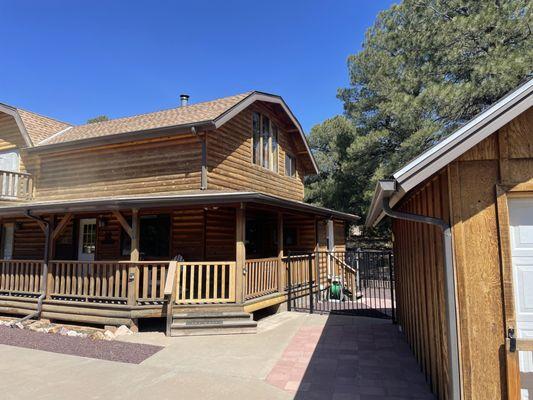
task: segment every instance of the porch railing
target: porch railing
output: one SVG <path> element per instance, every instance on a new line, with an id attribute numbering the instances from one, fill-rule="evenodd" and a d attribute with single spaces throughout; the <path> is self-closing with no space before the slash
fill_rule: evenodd
<path id="1" fill-rule="evenodd" d="M 49 295 L 53 298 L 92 301 L 126 303 L 130 294 L 129 277 L 131 267 L 138 269 L 138 279 L 134 277 L 135 281 L 134 288 L 135 294 L 134 301 L 141 303 L 164 301 L 164 285 L 169 262 L 147 262 L 141 261 L 137 262 L 121 261 L 110 262 L 106 261 L 92 261 L 88 262 L 78 261 L 54 261 L 50 261 L 50 277 L 52 284 Z"/>
<path id="2" fill-rule="evenodd" d="M 228 303 L 235 302 L 236 297 L 235 290 L 236 262 L 217 261 L 215 262 L 182 262 L 178 263 L 176 275 L 175 300 L 176 304 Z"/>
<path id="3" fill-rule="evenodd" d="M 42 261 L 26 260 L 22 261 L 16 260 L 0 260 L 0 294 L 9 295 L 37 295 L 40 291 L 42 268 Z"/>
<path id="4" fill-rule="evenodd" d="M 26 200 L 31 199 L 33 190 L 33 180 L 32 175 L 26 173 L 0 170 L 0 200 Z"/>
<path id="5" fill-rule="evenodd" d="M 247 300 L 278 292 L 279 282 L 279 258 L 274 258 L 252 259 L 246 261 L 245 265 L 246 271 L 246 281 L 244 297 Z"/>
<path id="6" fill-rule="evenodd" d="M 166 276 L 168 275 L 169 262 L 138 262 L 134 264 L 139 268 L 139 275 L 140 277 L 138 283 L 139 287 L 138 289 L 139 297 L 138 301 L 143 303 L 150 302 L 158 302 L 163 301 L 165 296 L 164 292 L 166 280 Z"/>

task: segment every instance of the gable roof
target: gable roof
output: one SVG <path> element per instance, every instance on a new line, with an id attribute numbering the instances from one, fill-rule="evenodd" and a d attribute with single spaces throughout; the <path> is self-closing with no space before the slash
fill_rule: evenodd
<path id="1" fill-rule="evenodd" d="M 533 78 L 526 82 L 502 98 L 493 105 L 478 115 L 440 142 L 407 164 L 393 175 L 395 187 L 395 191 L 390 201 L 391 207 L 398 203 L 408 192 L 479 143 L 529 108 L 533 105 Z M 366 226 L 376 225 L 384 216 L 382 208 L 382 200 L 384 196 L 382 185 L 378 183 L 367 215 Z"/>
<path id="2" fill-rule="evenodd" d="M 68 126 L 36 144 L 31 150 L 36 151 L 56 150 L 61 148 L 91 146 L 99 144 L 131 140 L 148 135 L 155 135 L 154 131 L 164 132 L 170 129 L 175 133 L 180 132 L 191 132 L 191 128 L 214 129 L 218 128 L 256 101 L 261 101 L 277 104 L 282 108 L 294 126 L 294 130 L 300 137 L 305 147 L 313 172 L 318 174 L 318 167 L 309 146 L 304 132 L 300 124 L 284 100 L 279 96 L 257 91 L 253 91 L 218 99 L 160 111 L 77 126 Z"/>
<path id="3" fill-rule="evenodd" d="M 9 115 L 13 117 L 27 146 L 30 147 L 71 126 L 66 123 L 25 110 L 1 103 L 0 104 L 0 112 Z"/>
<path id="4" fill-rule="evenodd" d="M 213 120 L 245 98 L 252 92 L 245 93 L 219 99 L 175 108 L 127 117 L 75 126 L 68 130 L 49 138 L 38 144 L 38 146 L 42 146 L 75 141 L 119 134 L 187 125 L 200 123 Z"/>

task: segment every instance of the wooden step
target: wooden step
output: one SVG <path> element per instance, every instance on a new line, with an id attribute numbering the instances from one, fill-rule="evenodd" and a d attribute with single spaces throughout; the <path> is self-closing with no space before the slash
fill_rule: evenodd
<path id="1" fill-rule="evenodd" d="M 239 334 L 256 333 L 257 322 L 252 319 L 251 314 L 240 311 L 210 311 L 192 312 L 187 312 L 173 313 L 173 318 L 171 326 L 171 336 L 213 335 L 232 334 Z"/>

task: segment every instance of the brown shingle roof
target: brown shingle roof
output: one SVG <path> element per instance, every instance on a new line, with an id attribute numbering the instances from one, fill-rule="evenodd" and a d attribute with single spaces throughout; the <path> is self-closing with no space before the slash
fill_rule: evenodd
<path id="1" fill-rule="evenodd" d="M 76 126 L 50 138 L 36 145 L 48 145 L 99 137 L 146 130 L 163 128 L 175 126 L 184 125 L 213 120 L 230 109 L 251 94 L 251 92 L 244 93 L 219 99 L 166 110 L 94 123 L 84 125 Z"/>
<path id="2" fill-rule="evenodd" d="M 17 108 L 16 110 L 30 138 L 34 145 L 65 129 L 70 126 L 69 124 L 25 110 Z"/>

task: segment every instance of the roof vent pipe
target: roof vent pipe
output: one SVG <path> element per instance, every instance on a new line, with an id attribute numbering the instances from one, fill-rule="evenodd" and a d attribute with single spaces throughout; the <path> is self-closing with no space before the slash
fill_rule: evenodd
<path id="1" fill-rule="evenodd" d="M 186 94 L 181 94 L 180 97 L 181 106 L 183 107 L 188 105 L 188 101 L 190 96 Z"/>

